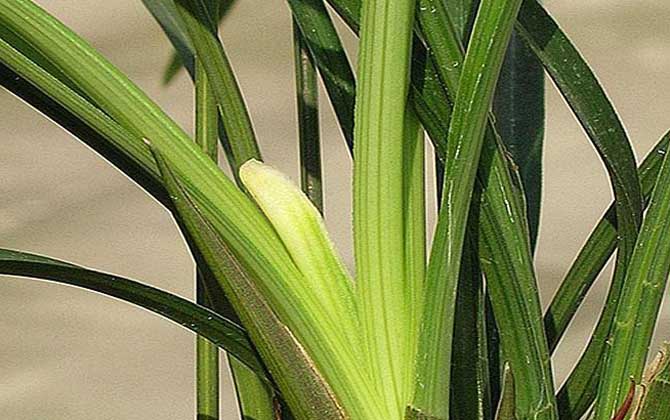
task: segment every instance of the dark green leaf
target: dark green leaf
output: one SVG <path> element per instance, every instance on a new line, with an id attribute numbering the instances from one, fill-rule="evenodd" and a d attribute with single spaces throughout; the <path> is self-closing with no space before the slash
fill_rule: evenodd
<path id="1" fill-rule="evenodd" d="M 163 316 L 205 337 L 234 356 L 262 377 L 266 377 L 266 371 L 242 328 L 212 311 L 177 296 L 143 284 L 120 277 L 91 270 L 65 262 L 50 258 L 23 252 L 4 249 L 0 249 L 0 274 L 43 279 L 72 285 L 88 289 L 132 303 Z"/>
<path id="2" fill-rule="evenodd" d="M 299 144 L 300 148 L 301 188 L 318 210 L 323 213 L 322 171 L 321 164 L 319 111 L 318 96 L 318 89 L 314 59 L 307 46 L 306 39 L 294 19 L 293 26 L 296 97 L 297 103 Z"/>
<path id="3" fill-rule="evenodd" d="M 528 44 L 554 81 L 601 156 L 609 172 L 617 204 L 617 213 L 619 234 L 621 238 L 620 254 L 624 267 L 630 257 L 642 216 L 642 199 L 635 161 L 630 143 L 623 127 L 614 109 L 591 70 L 567 37 L 560 30 L 557 25 L 536 0 L 525 0 L 519 13 L 517 29 L 519 34 Z"/>
<path id="4" fill-rule="evenodd" d="M 487 340 L 486 338 L 485 301 L 484 285 L 477 252 L 477 240 L 471 236 L 476 234 L 478 230 L 474 224 L 475 218 L 470 218 L 463 254 L 455 304 L 454 327 L 454 346 L 452 351 L 451 370 L 450 420 L 485 420 L 491 418 L 491 398 L 489 386 L 489 374 Z"/>
<path id="5" fill-rule="evenodd" d="M 525 194 L 531 249 L 535 250 L 539 226 L 542 183 L 542 158 L 545 114 L 544 109 L 544 73 L 541 63 L 514 31 L 512 35 L 503 65 L 493 105 L 496 129 L 511 156 L 512 161 L 517 165 Z"/>
<path id="6" fill-rule="evenodd" d="M 314 60 L 323 81 L 348 146 L 353 150 L 353 138 L 355 91 L 355 82 L 354 75 L 338 34 L 325 6 L 323 0 L 288 0 L 296 23 L 302 34 L 305 45 L 309 50 Z"/>

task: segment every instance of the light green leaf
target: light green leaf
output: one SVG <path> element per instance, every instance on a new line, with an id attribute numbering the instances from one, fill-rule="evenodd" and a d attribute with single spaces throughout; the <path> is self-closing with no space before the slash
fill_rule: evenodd
<path id="1" fill-rule="evenodd" d="M 375 385 L 379 390 L 387 412 L 384 418 L 401 418 L 411 398 L 414 378 L 414 366 L 419 318 L 422 278 L 414 278 L 415 268 L 424 265 L 425 261 L 412 261 L 417 255 L 406 248 L 409 238 L 407 213 L 405 209 L 409 209 L 413 171 L 408 170 L 406 159 L 415 160 L 403 152 L 419 150 L 416 119 L 408 114 L 407 99 L 410 72 L 409 67 L 414 0 L 370 0 L 363 3 L 355 118 L 354 167 L 354 251 L 356 263 L 357 294 L 363 331 L 366 339 L 365 354 Z M 413 233 L 426 228 L 416 226 Z"/>
<path id="2" fill-rule="evenodd" d="M 321 311 L 344 331 L 351 346 L 359 348 L 362 344 L 358 314 L 354 299 L 353 283 L 327 234 L 323 220 L 318 210 L 298 188 L 283 173 L 252 159 L 241 166 L 240 177 L 243 184 L 274 227 L 303 276 L 304 280 L 300 287 L 311 289 L 322 306 Z"/>
<path id="3" fill-rule="evenodd" d="M 192 237 L 216 277 L 219 281 L 261 355 L 291 408 L 296 414 L 305 418 L 312 418 L 317 413 L 337 419 L 346 419 L 345 413 L 316 366 L 294 334 L 277 316 L 253 280 L 239 264 L 234 254 L 222 240 L 214 229 L 203 217 L 186 188 L 175 176 L 164 159 L 156 152 L 156 160 L 163 175 L 166 187 L 174 201 L 175 206 L 185 227 Z"/>

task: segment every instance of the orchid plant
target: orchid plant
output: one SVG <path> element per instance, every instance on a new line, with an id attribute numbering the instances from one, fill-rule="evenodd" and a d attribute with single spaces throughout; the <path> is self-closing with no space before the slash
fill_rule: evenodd
<path id="1" fill-rule="evenodd" d="M 217 30 L 234 0 L 143 0 L 176 49 L 165 76 L 169 80 L 183 65 L 194 81 L 196 130 L 193 139 L 125 75 L 89 44 L 31 0 L 0 1 L 0 80 L 4 87 L 50 117 L 134 180 L 171 212 L 197 263 L 197 300 L 191 302 L 139 282 L 22 251 L 0 249 L 0 273 L 77 285 L 139 305 L 193 330 L 197 335 L 197 415 L 200 420 L 219 419 L 218 351 L 223 348 L 229 355 L 244 419 L 437 420 L 457 419 L 542 420 L 593 418 L 598 419 L 668 419 L 670 361 L 665 353 L 642 375 L 670 266 L 670 166 L 665 157 L 670 135 L 666 135 L 638 168 L 629 139 L 607 96 L 580 54 L 538 0 L 287 0 L 293 19 L 301 178 L 300 188 L 264 162 L 245 103 Z M 567 102 L 604 163 L 615 199 L 584 245 L 544 315 L 541 310 L 533 257 L 540 212 L 545 70 Z M 350 274 L 329 237 L 322 218 L 323 209 L 318 100 L 319 77 L 324 86 L 353 159 L 353 227 L 355 271 Z M 562 388 L 554 389 L 551 356 L 597 275 L 616 250 L 616 264 L 607 299 L 587 348 Z M 426 138 L 434 145 L 439 201 L 435 234 L 426 238 Z M 353 71 L 332 19 L 341 19 L 360 39 L 357 71 Z M 228 178 L 216 163 L 220 144 L 234 177 Z"/>

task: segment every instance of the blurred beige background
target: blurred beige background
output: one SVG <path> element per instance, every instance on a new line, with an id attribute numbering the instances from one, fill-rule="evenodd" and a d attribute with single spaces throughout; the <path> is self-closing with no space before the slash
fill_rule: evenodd
<path id="1" fill-rule="evenodd" d="M 190 332 L 137 308 L 87 291 L 59 285 L 5 277 L 0 280 L 0 418 L 19 420 L 143 419 L 148 418 L 178 419 L 193 418 L 193 337 Z M 167 213 L 130 181 L 86 147 L 5 91 L 0 91 L 0 134 L 3 146 L 0 161 L 0 246 L 40 253 L 141 280 L 186 297 L 193 297 L 193 264 L 178 233 Z M 546 0 L 547 6 L 589 60 L 617 107 L 641 158 L 670 125 L 670 4 L 665 0 Z M 611 198 L 604 170 L 591 146 L 553 87 L 549 83 L 544 198 L 538 265 L 543 301 L 547 303 L 573 257 Z M 240 0 L 221 31 L 249 105 L 267 161 L 297 179 L 290 22 L 287 6 L 280 0 Z M 182 124 L 190 130 L 192 100 L 189 82 L 184 73 L 168 88 L 160 85 L 160 76 L 170 50 L 168 43 L 139 0 L 42 0 L 38 2 L 89 40 L 172 114 Z M 349 217 L 350 163 L 328 107 L 323 116 L 325 173 L 337 177 L 326 185 L 327 223 L 347 261 L 351 262 Z M 604 297 L 606 282 L 599 282 L 559 350 L 555 366 L 558 381 L 562 381 L 593 326 L 596 306 Z M 661 315 L 659 338 L 670 338 L 670 321 L 667 310 Z M 223 408 L 233 420 L 236 408 L 228 389 L 224 390 Z"/>

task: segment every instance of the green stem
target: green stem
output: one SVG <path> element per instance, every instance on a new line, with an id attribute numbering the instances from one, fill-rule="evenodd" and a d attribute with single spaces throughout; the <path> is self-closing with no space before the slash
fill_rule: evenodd
<path id="1" fill-rule="evenodd" d="M 312 203 L 323 213 L 322 171 L 321 167 L 318 88 L 314 58 L 308 49 L 306 41 L 300 29 L 294 19 L 293 26 L 295 69 L 295 79 L 297 100 L 298 128 L 300 151 L 301 187 Z"/>
<path id="2" fill-rule="evenodd" d="M 205 338 L 198 336 L 196 340 L 196 380 L 197 410 L 198 420 L 219 420 L 219 362 L 218 348 Z M 195 66 L 195 143 L 216 163 L 218 156 L 217 149 L 218 131 L 216 103 L 211 93 L 207 77 L 201 62 L 196 59 Z M 203 288 L 204 279 L 198 271 L 200 279 L 196 280 L 196 302 L 209 307 Z"/>

